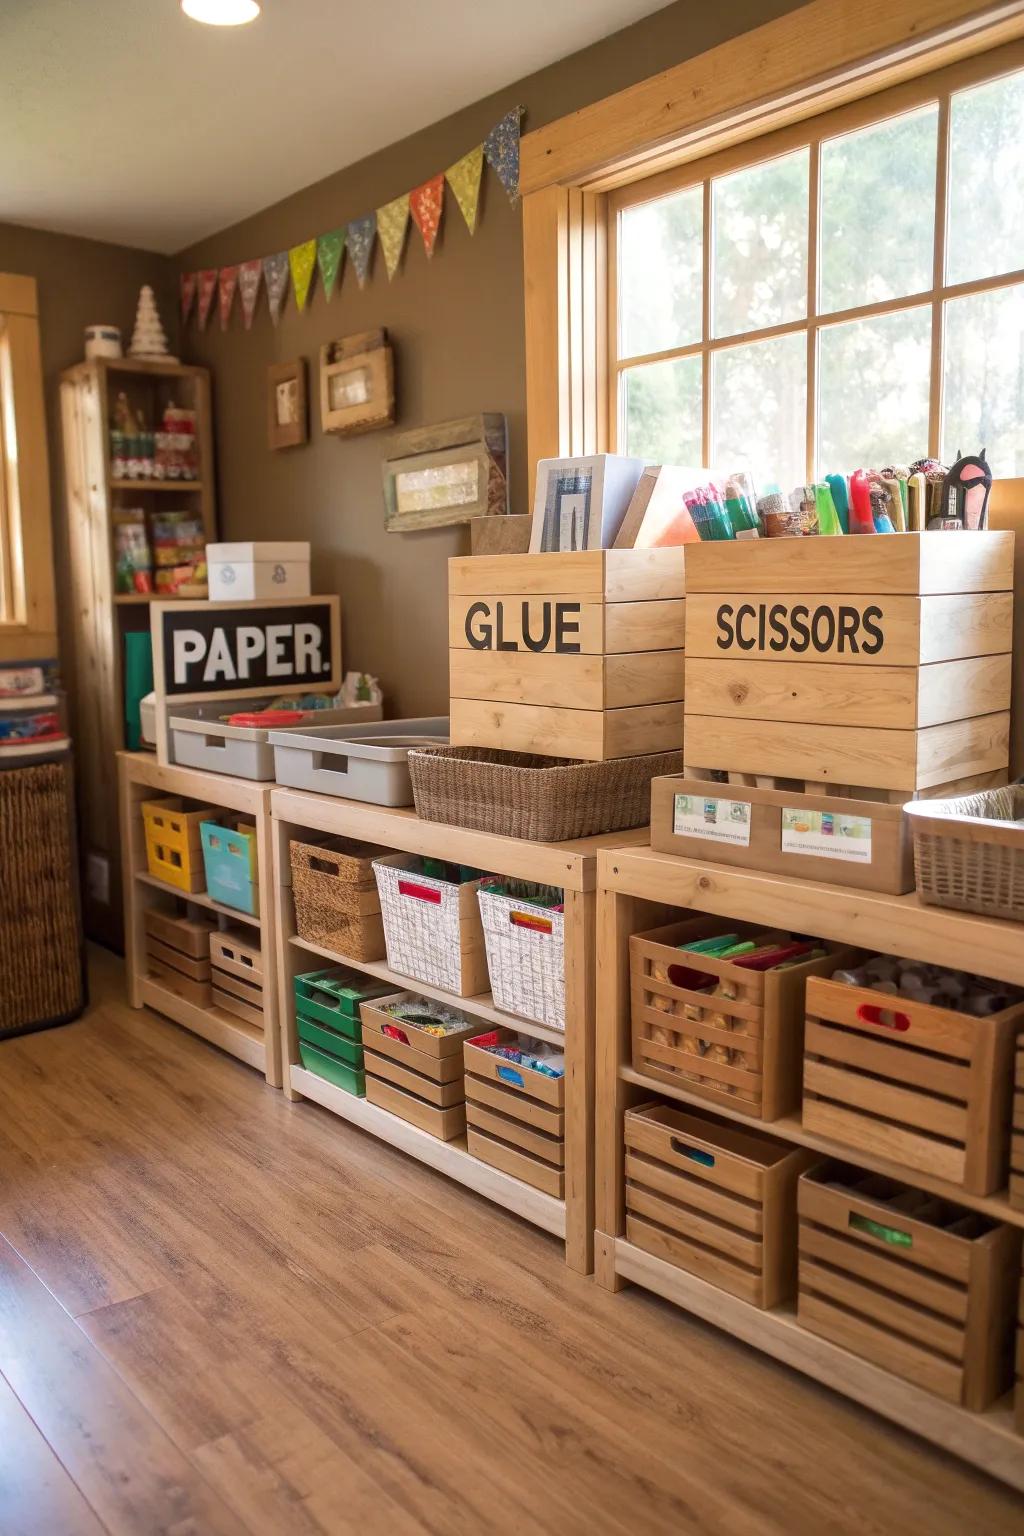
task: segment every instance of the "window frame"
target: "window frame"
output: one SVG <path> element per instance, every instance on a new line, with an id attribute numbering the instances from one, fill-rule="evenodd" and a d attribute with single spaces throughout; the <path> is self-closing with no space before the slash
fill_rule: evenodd
<path id="1" fill-rule="evenodd" d="M 1024 40 L 981 54 L 670 170 L 637 180 L 608 194 L 607 380 L 608 448 L 614 452 L 623 438 L 625 391 L 622 379 L 629 369 L 655 362 L 698 356 L 702 363 L 702 463 L 711 463 L 712 359 L 717 352 L 779 336 L 806 333 L 805 473 L 809 484 L 815 476 L 820 333 L 834 326 L 928 305 L 931 318 L 927 453 L 940 458 L 943 377 L 942 362 L 944 304 L 952 299 L 1024 284 L 1024 267 L 994 276 L 956 283 L 945 282 L 948 235 L 947 198 L 950 101 L 952 93 L 1024 70 Z M 937 105 L 937 148 L 931 283 L 928 287 L 897 298 L 824 312 L 820 309 L 818 289 L 819 221 L 821 202 L 821 146 L 824 141 L 878 124 L 933 103 Z M 801 149 L 808 149 L 807 313 L 799 319 L 721 337 L 711 335 L 712 180 L 732 172 L 751 168 Z M 629 209 L 695 186 L 703 187 L 703 257 L 702 340 L 689 345 L 623 357 L 619 355 L 618 290 L 622 214 Z"/>

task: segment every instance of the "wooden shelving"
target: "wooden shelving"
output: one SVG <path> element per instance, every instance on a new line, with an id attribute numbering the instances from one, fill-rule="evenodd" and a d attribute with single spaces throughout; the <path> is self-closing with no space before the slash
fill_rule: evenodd
<path id="1" fill-rule="evenodd" d="M 205 892 L 188 893 L 145 871 L 136 870 L 134 874 L 135 879 L 172 897 L 217 913 L 233 921 L 237 921 L 257 928 L 261 928 L 261 921 L 259 917 L 228 906 L 213 899 Z"/>
<path id="2" fill-rule="evenodd" d="M 264 1035 L 215 1005 L 205 1008 L 188 1001 L 152 977 L 144 976 L 140 980 L 141 1003 L 184 1026 L 204 1039 L 253 1066 L 267 1075 L 267 1049 Z"/>
<path id="3" fill-rule="evenodd" d="M 924 905 L 914 896 L 896 897 L 655 853 L 648 849 L 621 849 L 599 855 L 597 994 L 596 1270 L 598 1282 L 613 1290 L 628 1281 L 644 1287 L 837 1390 L 1024 1492 L 1024 1439 L 1015 1433 L 1006 1400 L 979 1414 L 932 1395 L 800 1327 L 793 1308 L 763 1311 L 626 1241 L 623 1154 L 624 1111 L 649 1099 L 668 1098 L 770 1133 L 783 1140 L 896 1179 L 1010 1225 L 1024 1226 L 1024 1211 L 1010 1207 L 1005 1192 L 983 1197 L 970 1195 L 952 1183 L 855 1150 L 804 1129 L 797 1114 L 765 1124 L 680 1086 L 652 1080 L 631 1066 L 629 936 L 667 921 L 672 909 L 689 909 L 800 932 L 988 975 L 1024 986 L 1024 938 L 1018 926 Z"/>
<path id="4" fill-rule="evenodd" d="M 205 483 L 197 480 L 159 480 L 117 479 L 109 478 L 108 485 L 112 491 L 149 493 L 151 492 L 207 495 L 207 487 Z"/>

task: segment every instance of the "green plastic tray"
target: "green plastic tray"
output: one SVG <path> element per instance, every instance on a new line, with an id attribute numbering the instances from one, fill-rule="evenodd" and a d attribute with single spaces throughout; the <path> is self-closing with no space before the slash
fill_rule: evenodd
<path id="1" fill-rule="evenodd" d="M 299 1050 L 302 1063 L 306 1069 L 354 1096 L 365 1096 L 365 1072 L 354 1070 L 332 1056 L 300 1040 Z"/>
<path id="2" fill-rule="evenodd" d="M 345 1064 L 354 1069 L 361 1069 L 363 1065 L 363 1048 L 359 1041 L 358 1034 L 352 1038 L 297 1014 L 297 1026 L 300 1040 L 315 1046 L 336 1057 Z"/>
<path id="3" fill-rule="evenodd" d="M 294 977 L 294 991 L 297 1004 L 309 1015 L 330 1024 L 340 1013 L 358 1020 L 360 1002 L 394 993 L 396 989 L 392 984 L 375 980 L 342 967 L 334 967 Z"/>

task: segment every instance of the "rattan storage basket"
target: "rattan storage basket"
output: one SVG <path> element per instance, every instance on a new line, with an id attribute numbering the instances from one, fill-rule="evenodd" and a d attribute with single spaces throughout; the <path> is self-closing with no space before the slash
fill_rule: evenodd
<path id="1" fill-rule="evenodd" d="M 906 807 L 913 833 L 916 879 L 919 895 L 924 902 L 988 916 L 1024 922 L 1024 784 L 1020 783 L 956 798 L 909 802 Z"/>
<path id="2" fill-rule="evenodd" d="M 659 775 L 681 771 L 682 752 L 671 752 L 593 762 L 585 762 L 480 748 L 439 747 L 411 750 L 408 758 L 417 814 L 426 820 L 533 841 L 560 842 L 643 825 L 650 819 L 650 781 Z"/>

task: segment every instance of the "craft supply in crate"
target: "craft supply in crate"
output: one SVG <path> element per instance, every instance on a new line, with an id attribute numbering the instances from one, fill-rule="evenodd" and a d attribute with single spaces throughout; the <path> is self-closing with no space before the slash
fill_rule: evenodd
<path id="1" fill-rule="evenodd" d="M 148 870 L 150 874 L 189 894 L 201 893 L 206 887 L 200 828 L 204 821 L 217 813 L 211 808 L 186 809 L 186 802 L 179 796 L 142 801 L 142 809 Z"/>
<path id="2" fill-rule="evenodd" d="M 488 747 L 594 761 L 672 750 L 681 744 L 684 676 L 684 552 L 681 547 L 641 550 L 606 550 L 456 558 L 449 561 L 451 740 L 457 746 Z"/>
<path id="3" fill-rule="evenodd" d="M 226 816 L 218 812 L 219 819 L 202 821 L 200 828 L 207 892 L 215 901 L 255 916 L 259 915 L 258 860 L 256 826 L 242 817 Z"/>
<path id="4" fill-rule="evenodd" d="M 1015 1042 L 1024 1025 L 1024 995 L 1019 990 L 960 973 L 943 972 L 913 962 L 880 955 L 855 970 L 810 979 L 807 984 L 802 1120 L 805 1128 L 845 1145 L 952 1182 L 975 1195 L 991 1194 L 1005 1185 Z"/>
<path id="5" fill-rule="evenodd" d="M 565 1132 L 564 1117 L 565 1055 L 553 1046 L 518 1036 L 512 1031 L 501 1028 L 475 1036 L 464 1044 L 467 1142 L 470 1154 L 556 1198 L 564 1198 Z"/>
<path id="6" fill-rule="evenodd" d="M 880 1367 L 968 1410 L 983 1411 L 1009 1387 L 1012 1374 L 1011 1344 L 1021 1262 L 1021 1231 L 883 1177 L 830 1161 L 807 1171 L 799 1181 L 799 1264 L 798 1319 L 802 1326 Z"/>
<path id="7" fill-rule="evenodd" d="M 910 827 L 903 806 L 859 799 L 681 777 L 660 777 L 653 780 L 651 799 L 651 846 L 655 851 L 891 894 L 902 894 L 914 889 L 914 861 Z"/>
<path id="8" fill-rule="evenodd" d="M 682 769 L 682 751 L 645 754 L 602 762 L 586 762 L 480 747 L 411 749 L 408 762 L 417 814 L 425 820 L 532 841 L 563 842 L 644 825 L 650 816 L 650 784 L 655 777 Z"/>
<path id="9" fill-rule="evenodd" d="M 706 770 L 798 780 L 806 784 L 897 793 L 909 800 L 916 792 L 1006 770 L 1008 764 L 1013 602 L 1013 534 L 966 530 L 954 539 L 939 533 L 900 533 L 884 538 L 823 538 L 699 544 L 687 547 L 685 751 L 688 777 L 707 778 Z"/>
<path id="10" fill-rule="evenodd" d="M 935 799 L 907 805 L 912 830 L 917 888 L 922 902 L 1024 923 L 1024 783 L 1012 785 L 948 799 Z"/>
<path id="11" fill-rule="evenodd" d="M 792 1296 L 796 1283 L 796 1189 L 798 1177 L 816 1159 L 814 1154 L 709 1114 L 653 1102 L 627 1112 L 624 1118 L 626 1229 L 628 1242 L 762 1309 L 772 1309 Z"/>
<path id="12" fill-rule="evenodd" d="M 1012 1206 L 1024 1209 L 1024 1032 L 1018 1036 L 1016 1047 L 1015 1081 L 1011 1121 L 1010 1168 L 1009 1179 L 1009 1199 Z"/>
<path id="13" fill-rule="evenodd" d="M 565 1029 L 564 932 L 564 894 L 561 889 L 497 877 L 481 882 L 478 894 L 492 994 L 496 1007 L 559 1030 Z"/>
<path id="14" fill-rule="evenodd" d="M 208 1007 L 212 1001 L 210 943 L 216 926 L 210 921 L 176 916 L 148 909 L 144 914 L 144 926 L 146 963 L 149 974 L 178 995 L 201 1007 Z"/>
<path id="15" fill-rule="evenodd" d="M 313 843 L 295 840 L 290 841 L 290 860 L 297 932 L 300 938 L 359 961 L 381 960 L 385 950 L 380 898 L 373 869 L 373 859 L 388 854 L 387 848 L 352 839 L 336 837 Z"/>
<path id="16" fill-rule="evenodd" d="M 466 1127 L 461 1043 L 479 1027 L 464 1014 L 406 992 L 361 1005 L 368 1100 L 417 1126 L 429 1134 L 446 1141 L 463 1134 Z"/>
<path id="17" fill-rule="evenodd" d="M 799 1107 L 805 986 L 809 977 L 828 973 L 855 958 L 856 951 L 839 945 L 701 915 L 630 937 L 632 1064 L 645 1077 L 679 1086 L 709 1102 L 770 1122 Z"/>
<path id="18" fill-rule="evenodd" d="M 258 1030 L 263 1028 L 264 978 L 261 945 L 247 933 L 232 928 L 211 935 L 210 943 L 211 977 L 214 1003 Z"/>
<path id="19" fill-rule="evenodd" d="M 430 983 L 454 995 L 470 997 L 487 991 L 487 964 L 477 892 L 482 872 L 442 861 L 405 854 L 392 854 L 372 862 L 379 892 L 389 968 L 403 975 Z"/>

